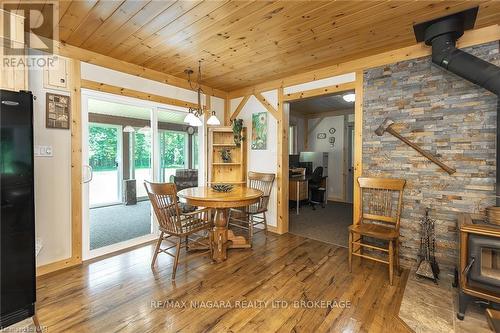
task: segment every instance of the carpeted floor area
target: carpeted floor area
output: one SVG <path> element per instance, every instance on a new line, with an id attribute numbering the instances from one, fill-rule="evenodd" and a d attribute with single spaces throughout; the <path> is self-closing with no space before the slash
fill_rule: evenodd
<path id="1" fill-rule="evenodd" d="M 151 231 L 151 207 L 149 201 L 141 201 L 134 205 L 129 206 L 121 205 L 117 205 L 90 209 L 90 248 L 91 250 L 114 244 L 149 234 Z"/>
<path id="2" fill-rule="evenodd" d="M 345 247 L 348 247 L 348 234 L 347 230 L 348 226 L 352 224 L 353 212 L 353 208 L 352 204 L 337 202 L 328 202 L 324 209 L 318 205 L 314 211 L 311 206 L 301 206 L 299 215 L 295 215 L 295 209 L 290 210 L 289 217 L 290 221 L 289 232 L 293 234 Z"/>

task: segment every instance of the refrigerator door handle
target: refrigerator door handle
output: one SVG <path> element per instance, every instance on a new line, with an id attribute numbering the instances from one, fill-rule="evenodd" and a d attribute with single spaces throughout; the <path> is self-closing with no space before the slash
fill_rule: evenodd
<path id="1" fill-rule="evenodd" d="M 88 179 L 84 179 L 83 182 L 84 183 L 88 183 L 92 181 L 93 177 L 93 168 L 89 165 L 84 165 L 84 169 L 85 167 L 88 171 L 89 178 Z"/>

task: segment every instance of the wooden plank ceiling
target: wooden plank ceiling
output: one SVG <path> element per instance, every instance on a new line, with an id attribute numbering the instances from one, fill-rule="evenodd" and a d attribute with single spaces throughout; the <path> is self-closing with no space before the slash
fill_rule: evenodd
<path id="1" fill-rule="evenodd" d="M 412 28 L 413 24 L 459 11 L 476 5 L 480 6 L 476 28 L 500 23 L 500 1 L 279 1 L 243 1 L 221 0 L 189 1 L 95 0 L 60 1 L 60 40 L 66 43 L 179 77 L 185 77 L 183 71 L 189 67 L 196 69 L 198 60 L 203 59 L 203 83 L 213 87 L 229 91 L 274 79 L 369 55 L 415 44 Z"/>

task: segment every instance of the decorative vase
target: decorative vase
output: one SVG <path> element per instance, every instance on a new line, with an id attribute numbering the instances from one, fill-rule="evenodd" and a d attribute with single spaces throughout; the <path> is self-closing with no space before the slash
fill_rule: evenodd
<path id="1" fill-rule="evenodd" d="M 224 163 L 228 163 L 231 162 L 231 151 L 228 149 L 222 149 L 220 152 L 221 158 Z"/>

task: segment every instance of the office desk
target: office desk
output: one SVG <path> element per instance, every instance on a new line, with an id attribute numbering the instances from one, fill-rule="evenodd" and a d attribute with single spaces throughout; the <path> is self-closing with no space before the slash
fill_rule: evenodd
<path id="1" fill-rule="evenodd" d="M 289 176 L 289 200 L 296 201 L 296 214 L 298 215 L 299 213 L 300 201 L 308 199 L 309 195 L 308 187 L 308 183 L 309 177 L 302 175 L 296 176 Z"/>
<path id="2" fill-rule="evenodd" d="M 306 176 L 304 175 L 295 175 L 293 176 L 289 176 L 289 200 L 296 201 L 296 214 L 299 214 L 300 201 L 309 199 L 309 181 L 311 178 L 310 174 Z M 324 199 L 326 204 L 327 198 L 327 177 L 323 175 L 321 186 L 325 188 L 325 192 Z"/>

